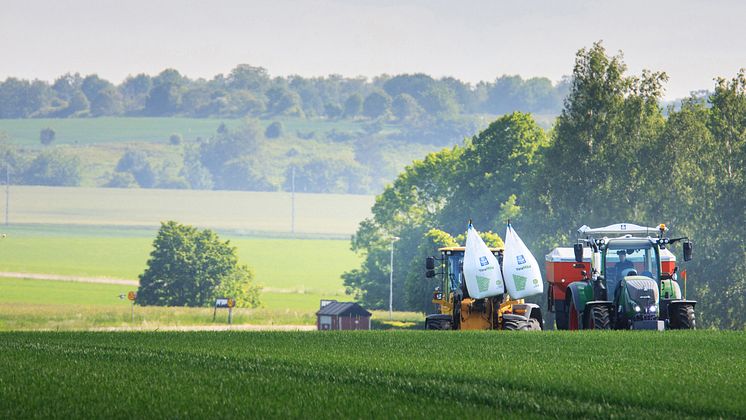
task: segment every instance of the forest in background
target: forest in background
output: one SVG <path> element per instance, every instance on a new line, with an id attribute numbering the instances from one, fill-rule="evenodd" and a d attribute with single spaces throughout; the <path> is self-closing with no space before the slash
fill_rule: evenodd
<path id="1" fill-rule="evenodd" d="M 645 70 L 641 75 L 628 75 L 621 54 L 609 56 L 600 42 L 577 53 L 569 94 L 552 129 L 545 132 L 528 113 L 516 112 L 497 119 L 488 128 L 459 145 L 434 152 L 408 166 L 376 199 L 372 217 L 361 223 L 351 245 L 364 259 L 362 266 L 343 275 L 347 291 L 373 309 L 388 307 L 389 259 L 393 236 L 400 238 L 394 245 L 394 308 L 400 310 L 433 311 L 430 295 L 438 280 L 424 277 L 424 258 L 465 231 L 469 218 L 479 230 L 502 234 L 508 218 L 540 262 L 553 247 L 570 245 L 581 225 L 596 227 L 623 222 L 652 226 L 666 222 L 674 236 L 689 236 L 695 244 L 695 259 L 683 265 L 688 271 L 689 297 L 697 300 L 698 325 L 742 329 L 746 323 L 746 188 L 744 173 L 746 154 L 746 70 L 731 78 L 718 78 L 712 94 L 704 97 L 696 94 L 683 101 L 680 108 L 664 110 L 660 105 L 667 74 Z M 538 301 L 546 307 L 546 295 Z"/>
<path id="2" fill-rule="evenodd" d="M 155 76 L 139 74 L 115 84 L 96 75 L 64 74 L 50 83 L 38 80 L 28 80 L 11 77 L 0 83 L 0 118 L 72 118 L 114 116 L 169 116 L 238 118 L 251 117 L 264 119 L 283 116 L 308 118 L 349 119 L 361 118 L 390 120 L 414 126 L 464 115 L 483 114 L 502 114 L 518 110 L 527 112 L 558 114 L 568 87 L 566 79 L 555 84 L 546 78 L 523 79 L 518 75 L 497 77 L 494 81 L 472 84 L 450 77 L 435 79 L 425 74 L 380 75 L 370 80 L 364 77 L 349 78 L 338 75 L 310 78 L 298 76 L 273 77 L 263 68 L 241 63 L 227 75 L 219 74 L 210 79 L 190 79 L 174 69 L 167 69 Z"/>

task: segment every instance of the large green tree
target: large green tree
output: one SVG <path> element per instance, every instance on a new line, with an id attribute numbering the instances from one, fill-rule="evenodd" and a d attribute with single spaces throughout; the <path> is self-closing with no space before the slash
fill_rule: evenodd
<path id="1" fill-rule="evenodd" d="M 542 153 L 540 175 L 534 182 L 531 206 L 535 220 L 532 224 L 534 237 L 544 239 L 540 242 L 545 246 L 569 242 L 568 232 L 583 225 L 598 226 L 621 220 L 642 223 L 647 199 L 642 187 L 647 176 L 651 176 L 656 160 L 646 152 L 662 131 L 664 120 L 658 104 L 662 94 L 662 83 L 667 79 L 664 73 L 643 72 L 642 77 L 625 76 L 626 67 L 621 55 L 609 56 L 600 42 L 589 49 L 582 49 L 577 53 L 570 93 L 551 137 L 549 146 Z"/>
<path id="2" fill-rule="evenodd" d="M 202 230 L 170 221 L 162 224 L 153 244 L 153 248 L 145 270 L 139 277 L 140 281 L 136 302 L 141 305 L 172 306 L 204 306 L 212 304 L 216 297 L 231 297 L 236 298 L 238 306 L 255 307 L 259 305 L 259 288 L 254 284 L 252 271 L 244 265 L 239 264 L 235 247 L 231 246 L 229 241 L 223 241 L 212 231 L 208 229 Z"/>

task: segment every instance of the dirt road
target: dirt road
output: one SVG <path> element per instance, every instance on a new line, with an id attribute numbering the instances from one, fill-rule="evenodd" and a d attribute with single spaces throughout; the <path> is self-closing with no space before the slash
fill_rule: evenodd
<path id="1" fill-rule="evenodd" d="M 251 325 L 245 324 L 243 325 L 204 325 L 182 326 L 147 326 L 125 327 L 106 327 L 89 329 L 89 331 L 102 331 L 106 332 L 125 331 L 311 331 L 316 330 L 316 325 Z"/>
<path id="2" fill-rule="evenodd" d="M 138 286 L 140 281 L 134 280 L 109 278 L 105 277 L 89 277 L 79 276 L 63 275 L 39 273 L 4 272 L 0 272 L 0 277 L 9 278 L 18 278 L 39 280 L 62 281 L 68 281 L 90 283 L 97 283 L 123 285 Z"/>

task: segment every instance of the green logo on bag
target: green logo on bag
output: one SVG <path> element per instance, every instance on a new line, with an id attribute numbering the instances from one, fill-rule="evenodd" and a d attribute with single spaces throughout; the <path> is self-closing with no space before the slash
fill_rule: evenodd
<path id="1" fill-rule="evenodd" d="M 516 288 L 517 291 L 520 291 L 525 290 L 527 281 L 527 277 L 521 276 L 514 274 L 513 273 L 513 278 Z"/>
<path id="2" fill-rule="evenodd" d="M 535 286 L 538 286 L 539 285 L 539 281 L 536 277 L 534 280 L 533 278 L 533 282 Z"/>
<path id="3" fill-rule="evenodd" d="M 489 280 L 491 280 L 487 277 L 480 276 L 476 276 L 477 283 L 480 293 L 483 292 L 487 291 L 489 287 Z"/>

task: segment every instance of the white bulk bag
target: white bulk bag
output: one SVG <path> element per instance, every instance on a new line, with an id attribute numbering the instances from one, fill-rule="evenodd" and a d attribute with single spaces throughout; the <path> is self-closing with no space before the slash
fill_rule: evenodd
<path id="1" fill-rule="evenodd" d="M 498 261 L 479 235 L 475 228 L 470 223 L 468 228 L 465 249 L 463 265 L 463 272 L 469 296 L 473 298 L 484 298 L 503 294 L 505 290 L 502 280 L 499 274 L 500 269 Z"/>
<path id="2" fill-rule="evenodd" d="M 508 224 L 505 237 L 505 247 L 503 255 L 502 269 L 505 285 L 511 298 L 518 299 L 543 293 L 543 283 L 539 266 L 536 260 L 520 238 L 515 232 L 510 224 Z"/>

